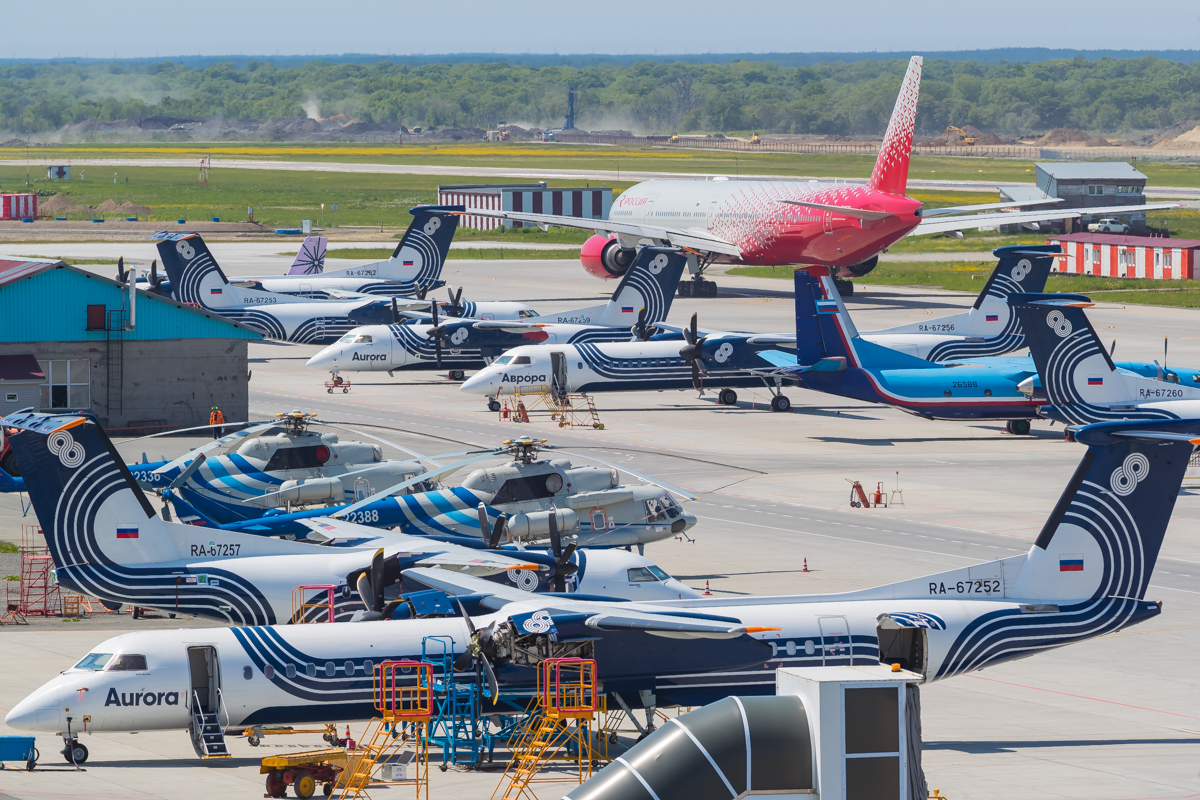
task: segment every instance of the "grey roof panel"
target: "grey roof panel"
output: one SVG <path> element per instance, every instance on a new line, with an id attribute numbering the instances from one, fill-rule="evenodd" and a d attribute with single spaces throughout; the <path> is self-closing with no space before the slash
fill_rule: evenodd
<path id="1" fill-rule="evenodd" d="M 1121 162 L 1037 162 L 1036 167 L 1057 179 L 1074 180 L 1147 180 L 1146 176 L 1127 163 Z"/>

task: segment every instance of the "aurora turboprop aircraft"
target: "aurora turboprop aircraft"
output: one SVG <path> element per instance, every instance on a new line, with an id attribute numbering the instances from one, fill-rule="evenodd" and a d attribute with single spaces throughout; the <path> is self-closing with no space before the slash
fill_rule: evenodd
<path id="1" fill-rule="evenodd" d="M 608 221 L 514 211 L 472 210 L 472 213 L 546 227 L 563 226 L 602 231 L 588 240 L 580 252 L 586 271 L 601 278 L 620 277 L 633 262 L 636 250 L 642 242 L 678 245 L 705 254 L 693 270 L 694 283 L 689 292 L 696 296 L 716 296 L 716 285 L 701 278 L 705 266 L 714 262 L 771 265 L 817 264 L 827 266 L 836 278 L 861 277 L 873 270 L 881 253 L 905 236 L 1078 217 L 1082 214 L 1128 213 L 1128 207 L 1001 212 L 994 209 L 1019 205 L 1007 202 L 924 210 L 920 201 L 905 196 L 923 59 L 914 55 L 909 63 L 870 178 L 865 185 L 835 182 L 710 178 L 706 180 L 653 180 L 634 185 L 615 199 Z M 1177 202 L 1138 206 L 1146 209 L 1179 207 Z M 1050 199 L 1029 205 L 1058 203 Z M 853 284 L 842 284 L 849 295 Z"/>
<path id="2" fill-rule="evenodd" d="M 1029 381 L 1020 388 L 1040 404 L 1039 413 L 1070 425 L 1081 425 L 1100 421 L 1171 419 L 1200 416 L 1200 371 L 1185 369 L 1167 369 L 1164 342 L 1164 365 L 1115 362 L 1101 342 L 1083 309 L 1094 305 L 1085 297 L 1078 295 L 1028 294 L 1013 297 L 1014 308 L 1026 329 L 1030 353 L 1040 375 L 1040 387 Z"/>
<path id="3" fill-rule="evenodd" d="M 632 707 L 704 704 L 729 695 L 775 693 L 774 667 L 895 663 L 933 682 L 1103 635 L 1154 618 L 1162 604 L 1144 597 L 1195 442 L 1200 441 L 1200 420 L 1106 422 L 1079 429 L 1074 437 L 1088 449 L 1028 553 L 838 595 L 755 597 L 617 603 L 562 594 L 535 595 L 446 569 L 410 568 L 403 579 L 457 596 L 415 619 L 375 622 L 169 630 L 128 633 L 105 641 L 15 705 L 4 721 L 13 729 L 59 733 L 73 751 L 79 730 L 144 731 L 190 728 L 196 741 L 204 728 L 363 719 L 374 717 L 373 688 L 382 661 L 421 659 L 427 637 L 443 637 L 454 654 L 483 668 L 494 704 L 498 695 L 532 698 L 539 659 L 564 656 L 594 658 L 607 695 Z M 38 487 L 33 500 L 49 541 L 98 541 L 118 546 L 162 543 L 161 524 L 89 419 L 33 415 L 4 421 L 23 430 L 13 440 L 23 467 Z M 73 588 L 68 567 L 61 578 Z"/>
<path id="4" fill-rule="evenodd" d="M 307 366 L 337 373 L 344 371 L 397 371 L 448 367 L 456 371 L 482 367 L 507 349 L 525 343 L 562 343 L 627 340 L 636 335 L 631 328 L 646 330 L 655 323 L 667 319 L 687 257 L 676 248 L 644 248 L 606 304 L 541 316 L 528 316 L 521 319 L 447 319 L 401 325 L 377 325 L 356 329 L 309 359 Z"/>

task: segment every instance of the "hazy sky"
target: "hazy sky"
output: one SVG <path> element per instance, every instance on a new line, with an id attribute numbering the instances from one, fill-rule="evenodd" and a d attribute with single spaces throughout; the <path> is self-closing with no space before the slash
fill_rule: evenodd
<path id="1" fill-rule="evenodd" d="M 0 57 L 167 57 L 172 55 L 389 53 L 406 54 L 469 52 L 523 53 L 656 53 L 848 51 L 928 51 L 1007 47 L 1047 47 L 1081 49 L 1192 49 L 1200 47 L 1200 4 L 1192 0 L 1167 0 L 1135 5 L 1123 0 L 1080 2 L 932 3 L 866 0 L 757 0 L 750 2 L 611 0 L 427 0 L 413 3 L 382 0 L 271 0 L 204 0 L 200 2 L 61 0 L 38 2 L 0 0 L 4 34 L 0 41 Z"/>

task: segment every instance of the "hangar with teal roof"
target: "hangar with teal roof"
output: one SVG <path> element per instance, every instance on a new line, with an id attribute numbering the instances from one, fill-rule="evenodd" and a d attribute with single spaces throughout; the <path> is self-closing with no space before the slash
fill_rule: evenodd
<path id="1" fill-rule="evenodd" d="M 47 411 L 91 411 L 108 429 L 160 430 L 208 423 L 211 409 L 218 406 L 228 422 L 248 418 L 248 342 L 263 338 L 259 332 L 217 316 L 63 262 L 0 260 L 0 358 L 30 354 L 38 360 L 45 377 L 39 386 L 38 406 Z M 28 406 L 28 396 L 14 391 L 0 394 L 0 410 L 4 415 Z"/>

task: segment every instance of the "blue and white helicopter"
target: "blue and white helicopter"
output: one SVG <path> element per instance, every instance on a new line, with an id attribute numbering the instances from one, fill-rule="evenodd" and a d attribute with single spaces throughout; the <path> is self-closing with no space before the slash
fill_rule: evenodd
<path id="1" fill-rule="evenodd" d="M 445 569 L 404 569 L 403 580 L 439 590 L 449 596 L 407 619 L 373 622 L 169 630 L 127 633 L 105 641 L 15 705 L 4 720 L 10 728 L 61 734 L 72 751 L 84 719 L 92 731 L 146 731 L 191 728 L 194 740 L 208 723 L 224 727 L 363 719 L 374 717 L 373 688 L 381 661 L 421 659 L 429 637 L 441 637 L 464 666 L 477 665 L 488 685 L 489 711 L 502 696 L 530 699 L 535 691 L 537 666 L 546 657 L 576 656 L 595 659 L 606 696 L 629 707 L 700 705 L 731 695 L 775 693 L 774 666 L 834 667 L 877 663 L 897 664 L 930 683 L 1111 633 L 1156 617 L 1163 606 L 1145 595 L 1192 451 L 1200 438 L 1200 419 L 1100 423 L 1080 428 L 1074 438 L 1088 449 L 1028 553 L 842 594 L 619 602 L 561 594 L 537 595 Z M 4 422 L 23 431 L 13 439 L 48 541 L 69 543 L 65 558 L 79 558 L 90 569 L 118 569 L 83 546 L 92 542 L 166 549 L 171 536 L 88 418 L 31 414 Z M 72 580 L 79 563 L 60 570 L 60 582 L 86 592 L 90 587 Z M 215 595 L 226 589 L 224 576 L 219 586 L 197 591 Z"/>
<path id="2" fill-rule="evenodd" d="M 372 371 L 393 373 L 397 371 L 447 368 L 458 371 L 483 367 L 506 350 L 524 343 L 559 344 L 617 341 L 648 337 L 656 324 L 667 318 L 688 256 L 677 248 L 647 247 L 642 250 L 606 304 L 539 316 L 527 314 L 520 319 L 492 317 L 478 313 L 479 319 L 440 319 L 436 307 L 432 316 L 410 315 L 420 317 L 409 324 L 368 326 L 350 331 L 343 339 L 317 353 L 307 362 L 307 366 L 333 372 Z M 499 403 L 490 398 L 491 410 L 499 410 Z"/>
<path id="3" fill-rule="evenodd" d="M 1129 419 L 1146 420 L 1200 417 L 1200 370 L 1166 368 L 1166 339 L 1164 343 L 1163 364 L 1135 364 L 1113 361 L 1109 350 L 1105 349 L 1083 309 L 1093 305 L 1087 298 L 1079 295 L 1026 294 L 1013 297 L 1014 307 L 1026 330 L 1031 355 L 1038 368 L 1041 383 L 1028 382 L 1020 388 L 1040 404 L 1040 414 L 1070 425 Z"/>

